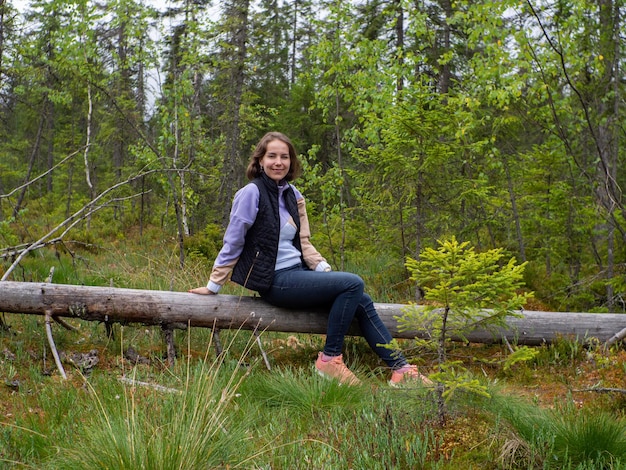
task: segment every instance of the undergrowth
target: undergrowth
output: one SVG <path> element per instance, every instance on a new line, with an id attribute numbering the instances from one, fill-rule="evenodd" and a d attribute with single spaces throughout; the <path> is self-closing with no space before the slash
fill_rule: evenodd
<path id="1" fill-rule="evenodd" d="M 0 342 L 0 468 L 113 468 L 142 468 L 377 469 L 622 469 L 626 460 L 624 425 L 626 400 L 621 393 L 597 393 L 591 390 L 600 387 L 620 389 L 624 384 L 626 353 L 619 346 L 605 352 L 599 345 L 583 346 L 566 338 L 538 349 L 535 359 L 503 369 L 506 346 L 450 344 L 450 356 L 462 361 L 489 392 L 490 399 L 461 394 L 449 402 L 450 418 L 443 428 L 436 423 L 436 406 L 432 392 L 424 388 L 390 389 L 386 384 L 388 373 L 361 338 L 348 338 L 344 353 L 348 365 L 363 379 L 363 386 L 347 387 L 321 378 L 312 371 L 313 361 L 323 342 L 323 336 L 262 333 L 261 343 L 270 360 L 271 371 L 264 366 L 259 345 L 248 332 L 222 331 L 219 336 L 226 352 L 216 357 L 212 331 L 198 328 L 174 334 L 178 357 L 175 366 L 167 367 L 162 333 L 159 328 L 115 325 L 110 336 L 100 324 L 71 320 L 76 332 L 54 326 L 55 343 L 63 353 L 68 379 L 60 379 L 47 344 L 41 317 L 4 314 Z M 190 256 L 181 270 L 177 252 L 164 244 L 150 252 L 129 247 L 121 240 L 106 248 L 94 246 L 90 255 L 41 253 L 29 257 L 18 273 L 25 280 L 42 281 L 55 265 L 53 282 L 183 291 L 206 282 L 210 267 L 202 256 Z M 425 371 L 432 371 L 434 362 L 406 340 L 407 355 Z M 379 287 L 387 302 L 407 302 L 408 289 L 400 283 L 397 289 Z M 93 352 L 99 360 L 90 367 L 81 367 L 68 358 Z M 234 286 L 227 286 L 224 293 L 247 294 Z M 142 358 L 132 362 L 128 357 L 131 348 Z M 380 277 L 380 272 L 362 273 L 366 279 Z"/>

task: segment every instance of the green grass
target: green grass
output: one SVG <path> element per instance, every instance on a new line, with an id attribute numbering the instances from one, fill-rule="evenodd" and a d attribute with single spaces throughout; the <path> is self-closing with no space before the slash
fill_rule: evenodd
<path id="1" fill-rule="evenodd" d="M 369 354 L 361 341 L 348 340 L 346 351 L 347 360 L 363 380 L 363 386 L 349 387 L 318 377 L 311 365 L 322 338 L 303 335 L 299 338 L 274 333 L 262 338 L 272 362 L 272 370 L 267 370 L 260 358 L 260 351 L 250 332 L 222 331 L 221 338 L 227 352 L 215 359 L 210 330 L 200 329 L 177 333 L 178 361 L 173 368 L 166 367 L 162 359 L 163 341 L 157 328 L 116 327 L 116 340 L 105 338 L 104 327 L 81 323 L 79 332 L 67 332 L 64 342 L 69 349 L 99 349 L 102 360 L 86 378 L 66 362 L 68 381 L 62 381 L 56 372 L 46 376 L 41 367 L 42 340 L 29 341 L 43 326 L 26 316 L 10 315 L 7 321 L 15 328 L 1 337 L 4 347 L 12 349 L 15 357 L 0 359 L 0 370 L 5 378 L 21 382 L 18 390 L 2 389 L 2 424 L 0 433 L 0 468 L 148 468 L 293 468 L 444 469 L 462 468 L 491 469 L 617 469 L 625 457 L 623 419 L 591 408 L 588 415 L 573 407 L 554 410 L 491 388 L 492 399 L 485 401 L 462 394 L 449 404 L 450 421 L 443 429 L 436 424 L 436 403 L 425 389 L 390 389 L 373 361 L 364 360 Z M 153 360 L 151 364 L 131 365 L 123 357 L 122 350 L 131 345 Z M 119 382 L 121 376 L 175 390 L 179 393 Z"/>
<path id="2" fill-rule="evenodd" d="M 626 468 L 626 421 L 617 419 L 605 412 L 593 413 L 585 411 L 566 410 L 555 414 L 551 427 L 554 436 L 553 449 L 554 455 L 560 462 L 566 462 L 576 468 L 583 466 L 593 466 L 597 468 Z"/>
<path id="3" fill-rule="evenodd" d="M 244 423 L 233 420 L 229 414 L 241 374 L 238 370 L 226 371 L 226 367 L 202 362 L 187 372 L 184 389 L 180 393 L 159 391 L 153 392 L 139 391 L 131 386 L 112 396 L 110 393 L 100 394 L 94 389 L 94 399 L 98 401 L 98 412 L 88 420 L 79 437 L 71 446 L 62 446 L 59 456 L 49 459 L 48 468 L 63 469 L 89 468 L 94 469 L 151 469 L 186 468 L 190 469 L 215 468 L 225 465 L 235 465 L 250 457 L 254 450 L 248 443 Z"/>
<path id="4" fill-rule="evenodd" d="M 504 429 L 508 428 L 507 437 L 502 444 L 500 459 L 505 468 L 578 469 L 626 469 L 626 423 L 623 419 L 602 411 L 578 408 L 571 404 L 571 400 L 557 403 L 553 408 L 547 409 L 539 407 L 530 402 L 495 391 L 485 405 L 494 416 L 506 423 Z"/>
<path id="5" fill-rule="evenodd" d="M 266 370 L 259 349 L 250 332 L 222 331 L 219 336 L 226 352 L 216 359 L 211 330 L 199 328 L 174 332 L 178 356 L 175 366 L 167 367 L 162 332 L 156 327 L 114 325 L 112 337 L 108 337 L 102 324 L 70 320 L 79 330 L 71 332 L 53 324 L 56 346 L 67 353 L 97 350 L 100 361 L 85 377 L 68 362 L 64 363 L 69 380 L 61 380 L 52 360 L 41 316 L 5 314 L 10 330 L 0 332 L 0 468 L 74 469 L 179 468 L 312 469 L 478 469 L 482 470 L 577 469 L 618 469 L 624 461 L 624 398 L 612 395 L 586 395 L 584 409 L 555 406 L 572 397 L 559 391 L 589 384 L 587 373 L 599 374 L 592 380 L 611 387 L 623 382 L 624 367 L 620 347 L 609 352 L 589 351 L 565 339 L 540 349 L 535 362 L 515 365 L 503 374 L 499 347 L 454 344 L 452 354 L 466 363 L 489 389 L 492 399 L 484 401 L 462 393 L 449 402 L 449 421 L 443 428 L 437 424 L 435 399 L 423 389 L 391 389 L 385 384 L 389 373 L 361 338 L 348 338 L 344 351 L 346 362 L 364 382 L 360 387 L 345 387 L 319 377 L 313 370 L 313 361 L 323 342 L 323 336 L 266 332 L 260 337 L 273 369 Z M 29 257 L 18 271 L 16 280 L 42 281 L 55 265 L 53 282 L 183 291 L 206 282 L 211 264 L 200 256 L 188 257 L 184 270 L 179 267 L 178 252 L 166 243 L 154 243 L 159 234 L 150 232 L 140 244 L 119 240 L 73 257 L 44 250 Z M 385 285 L 388 259 L 359 265 L 363 277 L 381 283 L 370 290 L 378 302 L 406 302 L 407 285 Z M 147 364 L 130 364 L 123 354 L 130 346 L 151 361 Z M 420 351 L 410 350 L 411 360 L 430 371 L 433 359 Z M 540 403 L 541 387 L 551 382 L 559 386 L 549 402 Z M 165 387 L 181 393 L 120 382 L 121 377 Z M 230 285 L 223 292 L 236 295 L 249 293 Z M 535 393 L 536 398 L 515 398 L 515 391 Z M 495 380 L 507 388 L 493 388 Z"/>
<path id="6" fill-rule="evenodd" d="M 36 392 L 19 394 L 24 414 L 15 424 L 4 422 L 2 440 L 2 462 L 49 469 L 153 469 L 176 468 L 434 468 L 431 454 L 436 442 L 434 435 L 424 428 L 427 418 L 423 402 L 415 390 L 389 390 L 375 377 L 364 379 L 365 385 L 357 387 L 340 386 L 337 382 L 321 378 L 310 368 L 286 367 L 268 371 L 250 353 L 256 346 L 248 332 L 230 333 L 224 337 L 226 353 L 213 360 L 212 345 L 207 342 L 205 357 L 192 357 L 192 334 L 187 335 L 187 356 L 171 370 L 151 371 L 149 367 L 109 366 L 126 377 L 168 387 L 167 391 L 120 383 L 112 374 L 97 373 L 85 378 L 76 370 L 68 369 L 69 381 L 47 380 Z"/>
<path id="7" fill-rule="evenodd" d="M 436 444 L 433 434 L 424 429 L 428 420 L 427 407 L 417 396 L 421 391 L 395 391 L 377 386 L 373 390 L 371 381 L 356 387 L 341 386 L 335 381 L 330 381 L 320 377 L 310 369 L 298 370 L 288 368 L 256 375 L 242 385 L 241 392 L 248 402 L 248 407 L 256 409 L 261 423 L 258 433 L 268 439 L 267 445 L 275 447 L 269 465 L 273 468 L 364 468 L 371 469 L 408 468 L 438 468 L 437 460 L 430 456 Z M 410 396 L 416 399 L 406 399 Z"/>

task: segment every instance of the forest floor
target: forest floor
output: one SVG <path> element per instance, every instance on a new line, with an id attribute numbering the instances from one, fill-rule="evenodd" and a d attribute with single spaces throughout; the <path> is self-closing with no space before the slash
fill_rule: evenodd
<path id="1" fill-rule="evenodd" d="M 478 377 L 483 377 L 486 382 L 497 383 L 501 394 L 523 398 L 541 408 L 550 409 L 573 405 L 579 409 L 602 410 L 621 416 L 626 415 L 626 351 L 622 348 L 614 348 L 609 351 L 584 347 L 576 342 L 561 340 L 554 344 L 542 346 L 532 363 L 516 365 L 504 373 L 501 364 L 508 351 L 505 345 L 456 344 L 449 351 L 450 358 L 459 359 Z M 0 388 L 0 420 L 6 423 L 23 422 L 25 415 L 41 415 L 39 419 L 45 419 L 35 391 L 62 382 L 46 344 L 44 344 L 43 319 L 29 317 L 23 325 L 24 315 L 6 315 L 5 319 L 11 328 L 0 335 L 0 368 L 4 371 Z M 445 428 L 438 431 L 438 452 L 444 456 L 458 456 L 484 445 L 490 432 L 488 423 L 471 413 L 451 413 Z M 273 368 L 293 367 L 308 370 L 322 338 L 317 336 L 270 333 L 262 342 Z M 93 344 L 73 332 L 58 333 L 61 347 L 72 347 L 66 354 L 85 353 L 97 349 L 99 358 L 96 368 L 100 376 L 110 376 L 110 381 L 117 381 L 120 375 L 121 354 L 118 347 L 104 344 L 104 328 L 101 324 L 95 337 L 102 339 Z M 160 341 L 160 332 L 137 331 L 127 327 L 127 336 L 151 336 L 151 342 L 137 341 L 139 358 L 146 359 L 145 372 L 150 375 L 156 369 L 165 369 L 165 344 Z M 375 369 L 377 365 L 368 361 L 373 360 L 363 339 L 349 339 L 347 361 L 358 355 L 365 358 L 360 360 L 359 370 Z M 69 379 L 78 388 L 83 387 L 83 378 L 66 362 Z M 423 372 L 433 371 L 436 365 L 424 359 L 420 367 Z M 207 352 L 199 348 L 191 353 L 199 358 Z M 374 380 L 374 388 L 385 385 Z M 21 350 L 16 359 L 16 347 Z M 186 347 L 182 341 L 178 347 Z"/>
<path id="2" fill-rule="evenodd" d="M 497 385 L 499 393 L 522 398 L 545 410 L 574 405 L 578 409 L 601 410 L 619 418 L 626 418 L 626 351 L 621 344 L 606 350 L 600 345 L 583 345 L 565 337 L 552 344 L 536 347 L 537 354 L 532 361 L 516 364 L 505 370 L 503 364 L 510 351 L 508 346 L 497 344 L 492 345 L 455 343 L 448 349 L 449 358 L 461 361 L 475 376 L 486 382 Z M 41 409 L 39 391 L 61 388 L 63 382 L 56 368 L 47 343 L 43 318 L 31 315 L 2 314 L 0 333 L 0 419 L 5 426 L 28 423 L 34 418 L 47 419 Z M 103 325 L 81 321 L 78 332 L 68 331 L 57 325 L 53 326 L 57 346 L 65 355 L 97 353 L 98 361 L 92 370 L 101 377 L 109 377 L 112 383 L 119 379 L 122 366 L 128 369 L 130 361 L 121 350 L 132 346 L 146 363 L 141 366 L 147 375 L 167 373 L 166 348 L 160 328 L 133 326 L 124 327 L 123 346 L 119 335 L 115 341 L 107 337 Z M 136 288 L 185 290 L 200 284 L 207 275 L 205 261 L 198 263 L 199 268 L 168 278 L 168 274 L 176 272 L 177 257 L 173 254 L 146 259 L 136 250 L 115 249 L 108 250 L 108 257 L 90 261 L 88 273 L 72 278 L 74 271 L 68 263 L 61 269 L 62 283 L 103 285 L 104 280 L 115 279 L 116 285 L 123 286 L 125 279 L 133 279 Z M 264 333 L 260 339 L 274 369 L 293 368 L 308 372 L 324 338 L 319 335 L 293 335 L 278 333 Z M 438 450 L 443 456 L 469 454 L 479 447 L 484 447 L 489 435 L 488 422 L 466 411 L 451 414 L 445 428 L 440 430 Z M 382 374 L 376 375 L 381 366 L 363 339 L 350 337 L 347 341 L 346 362 L 356 361 L 360 372 L 372 371 L 372 388 L 383 387 Z M 191 345 L 190 354 L 200 360 L 206 353 L 207 333 L 192 329 L 188 336 L 196 338 L 188 344 L 187 333 L 177 332 L 177 346 L 180 356 Z M 418 365 L 423 373 L 433 372 L 438 368 L 433 356 L 416 354 L 413 358 L 409 356 Z M 78 389 L 84 386 L 84 377 L 66 360 L 69 381 Z M 55 259 L 50 257 L 47 264 L 37 261 L 42 266 L 40 276 L 45 276 Z M 549 310 L 537 304 L 529 306 L 530 310 Z"/>

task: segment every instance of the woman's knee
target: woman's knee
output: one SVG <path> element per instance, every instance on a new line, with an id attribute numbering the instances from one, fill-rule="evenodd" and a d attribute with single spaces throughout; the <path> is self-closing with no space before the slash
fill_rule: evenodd
<path id="1" fill-rule="evenodd" d="M 352 289 L 357 290 L 364 290 L 365 284 L 363 280 L 359 275 L 351 273 L 342 273 L 345 275 L 347 283 L 349 284 Z"/>

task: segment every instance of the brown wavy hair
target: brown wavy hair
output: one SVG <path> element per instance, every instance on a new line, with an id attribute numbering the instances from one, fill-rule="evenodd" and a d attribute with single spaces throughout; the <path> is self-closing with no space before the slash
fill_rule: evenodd
<path id="1" fill-rule="evenodd" d="M 283 142 L 288 146 L 290 159 L 290 168 L 285 178 L 286 181 L 294 181 L 301 173 L 302 167 L 297 155 L 295 148 L 290 139 L 283 133 L 273 131 L 265 134 L 257 144 L 255 149 L 252 154 L 246 171 L 246 175 L 249 180 L 253 180 L 261 175 L 262 171 L 260 164 L 260 159 L 266 154 L 268 144 L 275 140 L 279 140 Z"/>

